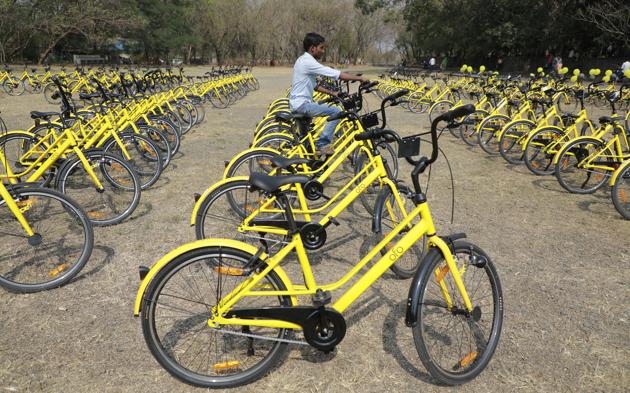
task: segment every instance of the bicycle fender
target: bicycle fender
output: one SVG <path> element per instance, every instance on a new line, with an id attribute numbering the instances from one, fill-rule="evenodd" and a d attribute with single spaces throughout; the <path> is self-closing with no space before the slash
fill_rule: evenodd
<path id="1" fill-rule="evenodd" d="M 65 126 L 59 122 L 55 121 L 48 121 L 46 122 L 40 122 L 39 125 L 33 125 L 27 130 L 25 131 L 30 132 L 32 132 L 37 128 L 44 125 L 52 125 L 57 126 L 61 128 L 64 128 Z"/>
<path id="2" fill-rule="evenodd" d="M 405 325 L 409 327 L 414 327 L 417 322 L 417 317 L 419 304 L 418 304 L 420 296 L 422 279 L 425 274 L 430 274 L 427 270 L 433 260 L 440 257 L 442 253 L 438 247 L 431 247 L 426 255 L 423 259 L 418 270 L 412 280 L 407 299 L 405 321 Z"/>
<path id="3" fill-rule="evenodd" d="M 223 179 L 209 187 L 199 198 L 196 202 L 193 209 L 191 219 L 191 226 L 194 226 L 196 222 L 196 218 L 198 211 L 200 207 L 204 201 L 214 190 L 223 185 L 231 181 L 238 180 L 246 180 L 249 178 L 246 176 L 238 176 L 230 178 Z"/>
<path id="4" fill-rule="evenodd" d="M 535 129 L 530 132 L 525 141 L 523 144 L 522 149 L 524 151 L 531 138 L 533 134 L 540 130 L 547 129 L 556 131 L 563 132 L 563 129 L 559 127 L 555 126 L 545 125 L 547 126 L 540 127 Z"/>
<path id="5" fill-rule="evenodd" d="M 506 129 L 513 124 L 518 123 L 527 123 L 534 126 L 536 125 L 536 123 L 528 119 L 516 119 L 518 120 L 513 120 L 507 123 L 503 128 L 504 131 Z"/>
<path id="6" fill-rule="evenodd" d="M 616 170 L 614 172 L 609 183 L 609 184 L 611 187 L 615 184 L 617 179 L 622 172 L 629 166 L 630 166 L 630 161 L 627 161 L 623 164 Z"/>
<path id="7" fill-rule="evenodd" d="M 140 313 L 145 292 L 151 281 L 159 271 L 174 259 L 188 252 L 201 248 L 219 246 L 241 250 L 253 255 L 257 253 L 257 248 L 251 245 L 239 241 L 228 239 L 204 239 L 185 244 L 171 251 L 165 255 L 152 266 L 142 281 L 136 296 L 133 314 L 137 317 Z M 278 266 L 274 270 L 285 285 L 288 291 L 293 291 L 293 287 L 287 275 L 282 268 Z M 291 296 L 291 300 L 294 306 L 298 304 L 296 296 Z M 268 256 L 264 253 L 260 255 L 260 259 L 265 260 Z"/>
<path id="8" fill-rule="evenodd" d="M 595 138 L 591 136 L 581 136 L 576 138 L 575 138 L 568 141 L 565 144 L 555 155 L 553 161 L 553 165 L 557 165 L 560 155 L 565 151 L 565 147 L 570 143 L 580 140 L 590 140 L 594 142 L 596 141 L 599 142 L 603 142 L 599 139 Z"/>
<path id="9" fill-rule="evenodd" d="M 259 138 L 257 137 L 256 136 L 252 142 L 252 148 L 256 148 L 259 146 L 256 146 L 260 141 L 269 137 L 275 137 L 279 136 L 284 137 L 288 137 L 292 139 L 294 139 L 294 135 L 289 132 L 284 133 L 282 132 L 272 132 L 274 133 L 269 133 Z M 289 131 L 291 130 L 286 130 Z"/>
<path id="10" fill-rule="evenodd" d="M 252 152 L 269 152 L 277 155 L 281 154 L 277 151 L 273 149 L 269 148 L 250 148 L 243 151 L 232 158 L 226 166 L 223 175 L 224 180 L 227 176 L 228 171 L 235 161 L 241 157 Z"/>

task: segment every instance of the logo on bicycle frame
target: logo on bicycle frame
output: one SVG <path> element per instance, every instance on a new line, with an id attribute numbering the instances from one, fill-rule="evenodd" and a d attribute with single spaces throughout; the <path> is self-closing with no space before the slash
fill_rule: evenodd
<path id="1" fill-rule="evenodd" d="M 403 247 L 399 247 L 401 246 L 398 247 L 394 249 L 389 253 L 389 257 L 390 261 L 394 262 L 395 261 L 402 255 L 404 251 Z"/>

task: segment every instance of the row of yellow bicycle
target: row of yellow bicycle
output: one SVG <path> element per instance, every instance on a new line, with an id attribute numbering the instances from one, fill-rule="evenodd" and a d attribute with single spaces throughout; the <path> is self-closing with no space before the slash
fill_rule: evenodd
<path id="1" fill-rule="evenodd" d="M 617 84 L 611 79 L 612 71 L 607 71 L 601 76 L 601 70 L 593 69 L 588 72 L 593 79 L 585 81 L 580 79 L 581 70 L 574 70 L 570 76 L 566 67 L 559 71 L 560 77 L 554 78 L 544 75 L 541 69 L 527 78 L 500 77 L 496 74 L 470 73 L 471 69 L 466 66 L 461 69 L 467 72 L 450 77 L 443 87 L 447 98 L 433 103 L 429 111 L 429 118 L 448 109 L 465 104 L 460 98 L 456 102 L 455 97 L 465 97 L 475 105 L 475 112 L 461 119 L 458 127 L 450 128 L 451 134 L 473 147 L 479 147 L 487 154 L 503 157 L 508 163 L 516 165 L 524 164 L 534 175 L 554 175 L 564 189 L 572 193 L 585 194 L 592 193 L 607 184 L 611 187 L 613 204 L 624 218 L 630 218 L 630 205 L 628 195 L 630 191 L 630 146 L 629 142 L 630 72 L 626 73 L 624 80 Z M 382 90 L 388 93 L 400 85 L 399 81 L 383 82 Z M 408 97 L 411 103 L 415 98 L 411 93 Z"/>
<path id="2" fill-rule="evenodd" d="M 35 125 L 26 130 L 7 130 L 0 135 L 0 195 L 0 224 L 3 228 L 3 245 L 0 268 L 0 285 L 10 290 L 22 292 L 33 292 L 61 286 L 71 280 L 88 261 L 93 245 L 93 225 L 102 226 L 119 224 L 130 217 L 138 205 L 142 192 L 155 184 L 179 148 L 182 135 L 203 120 L 205 112 L 203 106 L 209 95 L 222 94 L 238 89 L 250 89 L 251 74 L 231 74 L 195 80 L 182 79 L 176 87 L 137 84 L 133 90 L 131 83 L 106 83 L 101 79 L 92 78 L 90 86 L 94 93 L 81 92 L 77 98 L 89 105 L 78 107 L 70 89 L 59 78 L 53 78 L 62 110 L 58 112 L 30 112 Z"/>

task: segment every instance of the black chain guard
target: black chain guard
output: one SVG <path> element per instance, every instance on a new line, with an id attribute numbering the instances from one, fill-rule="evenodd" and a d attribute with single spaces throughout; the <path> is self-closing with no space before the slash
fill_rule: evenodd
<path id="1" fill-rule="evenodd" d="M 344 317 L 338 312 L 332 309 L 319 308 L 309 315 L 303 325 L 303 332 L 306 342 L 310 345 L 319 350 L 328 352 L 333 350 L 337 344 L 341 342 L 345 336 L 346 330 L 346 323 Z"/>
<path id="2" fill-rule="evenodd" d="M 305 248 L 309 250 L 314 250 L 318 249 L 324 245 L 326 241 L 327 237 L 326 231 L 324 227 L 317 223 L 311 222 L 304 225 L 300 228 L 300 234 Z"/>
<path id="3" fill-rule="evenodd" d="M 322 197 L 323 193 L 323 185 L 319 181 L 315 180 L 310 180 L 303 185 L 304 194 L 307 199 L 311 201 L 316 201 Z"/>

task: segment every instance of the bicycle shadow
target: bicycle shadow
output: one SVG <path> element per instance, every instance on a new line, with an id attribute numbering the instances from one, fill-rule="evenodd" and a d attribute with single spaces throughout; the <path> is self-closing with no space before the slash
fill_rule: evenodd
<path id="1" fill-rule="evenodd" d="M 540 177 L 532 181 L 532 183 L 534 186 L 560 194 L 567 194 L 567 192 L 562 189 L 559 185 L 557 179 L 552 174 L 547 176 Z"/>
<path id="2" fill-rule="evenodd" d="M 149 202 L 140 202 L 132 214 L 127 221 L 131 222 L 146 216 L 152 212 L 153 210 L 153 205 Z M 124 220 L 123 223 L 125 222 Z"/>
<path id="3" fill-rule="evenodd" d="M 426 372 L 421 370 L 408 359 L 403 352 L 396 338 L 401 335 L 397 333 L 399 324 L 396 323 L 397 319 L 404 315 L 406 310 L 406 300 L 403 300 L 390 307 L 390 313 L 387 315 L 383 324 L 382 341 L 384 351 L 392 356 L 403 370 L 418 380 L 438 386 L 446 386 L 437 381 Z"/>
<path id="4" fill-rule="evenodd" d="M 141 191 L 144 193 L 145 192 L 150 192 L 154 190 L 160 190 L 169 185 L 171 182 L 170 178 L 162 173 L 156 182 L 151 186 L 145 190 Z"/>
<path id="5" fill-rule="evenodd" d="M 81 281 L 94 275 L 99 272 L 112 261 L 114 256 L 115 256 L 115 252 L 113 248 L 103 245 L 95 245 L 92 252 L 91 256 L 84 268 L 71 282 L 72 283 Z M 85 269 L 85 267 L 89 267 L 92 266 L 92 268 L 88 270 Z"/>

